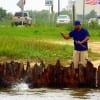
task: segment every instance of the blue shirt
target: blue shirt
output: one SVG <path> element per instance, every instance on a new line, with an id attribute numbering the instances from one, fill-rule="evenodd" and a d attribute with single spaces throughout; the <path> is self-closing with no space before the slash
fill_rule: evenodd
<path id="1" fill-rule="evenodd" d="M 74 30 L 69 33 L 69 36 L 73 38 L 74 42 L 74 49 L 78 51 L 83 51 L 88 50 L 88 42 L 86 42 L 81 45 L 76 43 L 75 41 L 80 41 L 84 40 L 87 36 L 90 36 L 88 31 L 85 29 L 83 28 L 79 31 L 74 29 Z"/>

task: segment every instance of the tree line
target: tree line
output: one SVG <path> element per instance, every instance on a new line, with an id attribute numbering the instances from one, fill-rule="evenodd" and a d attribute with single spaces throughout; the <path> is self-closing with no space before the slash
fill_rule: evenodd
<path id="1" fill-rule="evenodd" d="M 34 23 L 37 24 L 45 24 L 49 23 L 50 19 L 52 22 L 52 15 L 48 10 L 44 10 L 38 11 L 29 10 L 26 12 L 29 12 L 30 16 L 31 17 L 32 17 Z M 13 15 L 12 13 L 7 13 L 7 11 L 5 9 L 1 8 L 0 9 L 0 21 L 9 20 L 11 20 Z M 89 14 L 85 15 L 85 19 L 88 20 L 91 18 L 95 17 L 96 19 L 97 15 L 96 13 L 93 9 Z M 68 9 L 62 9 L 62 12 L 61 10 L 60 14 L 65 15 L 69 15 L 71 19 L 72 17 L 72 12 L 67 10 Z M 54 12 L 54 18 L 56 21 L 57 14 L 58 13 Z M 78 17 L 81 21 L 82 19 L 82 15 L 78 15 Z"/>
<path id="2" fill-rule="evenodd" d="M 11 13 L 7 13 L 7 11 L 5 9 L 1 8 L 0 9 L 0 21 L 3 21 L 9 19 L 7 20 L 11 19 L 12 15 Z"/>

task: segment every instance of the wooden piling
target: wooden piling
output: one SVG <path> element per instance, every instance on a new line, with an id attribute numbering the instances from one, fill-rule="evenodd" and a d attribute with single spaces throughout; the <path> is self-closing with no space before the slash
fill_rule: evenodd
<path id="1" fill-rule="evenodd" d="M 100 65 L 97 70 L 90 61 L 88 61 L 86 66 L 84 67 L 83 65 L 79 65 L 79 68 L 75 69 L 74 70 L 73 63 L 68 67 L 64 67 L 58 59 L 56 63 L 57 64 L 51 65 L 53 64 L 49 64 L 47 68 L 42 60 L 41 60 L 39 64 L 36 63 L 32 68 L 30 62 L 27 62 L 26 67 L 26 71 L 24 68 L 24 64 L 22 63 L 13 61 L 9 62 L 0 63 L 0 87 L 6 86 L 6 87 L 17 83 L 21 81 L 23 81 L 30 85 L 29 86 L 29 87 L 34 88 L 46 87 L 47 88 L 75 88 L 82 87 L 80 88 L 86 87 L 91 88 L 100 87 Z"/>

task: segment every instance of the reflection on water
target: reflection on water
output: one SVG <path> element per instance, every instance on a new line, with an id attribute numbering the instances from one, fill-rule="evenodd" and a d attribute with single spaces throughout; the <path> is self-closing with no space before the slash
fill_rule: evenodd
<path id="1" fill-rule="evenodd" d="M 11 89 L 1 89 L 0 92 L 0 100 L 100 100 L 100 90 L 98 89 L 49 89 L 45 88 L 37 89 L 29 89 L 27 85 L 27 84 L 22 83 L 20 84 L 19 84 L 15 86 Z"/>

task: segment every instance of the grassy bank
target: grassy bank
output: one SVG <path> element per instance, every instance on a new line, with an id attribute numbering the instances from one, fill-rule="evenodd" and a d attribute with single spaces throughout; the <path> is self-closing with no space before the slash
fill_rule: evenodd
<path id="1" fill-rule="evenodd" d="M 41 26 L 23 27 L 12 27 L 9 25 L 5 25 L 1 24 L 0 27 L 0 57 L 5 57 L 21 59 L 44 59 L 50 61 L 57 60 L 55 59 L 60 59 L 64 61 L 65 61 L 72 58 L 72 53 L 73 47 L 68 45 L 63 45 L 47 43 L 43 42 L 45 40 L 60 41 L 64 41 L 60 34 L 60 32 L 64 32 L 68 33 L 72 28 L 69 24 L 69 26 Z M 96 30 L 90 29 L 92 30 L 89 30 L 91 34 L 91 41 L 99 41 L 100 37 L 100 30 Z M 91 59 L 99 59 L 100 55 L 100 54 L 92 53 L 90 49 L 89 54 Z"/>

